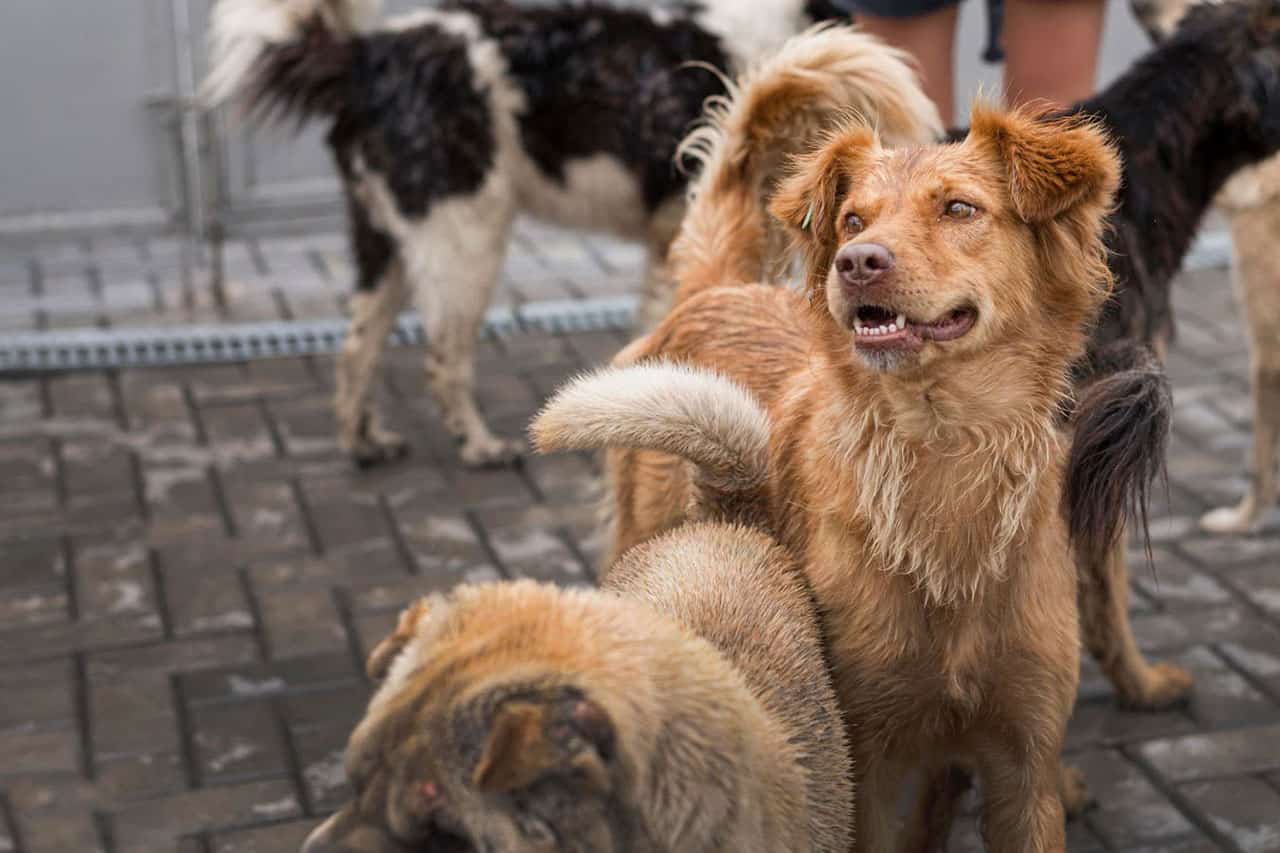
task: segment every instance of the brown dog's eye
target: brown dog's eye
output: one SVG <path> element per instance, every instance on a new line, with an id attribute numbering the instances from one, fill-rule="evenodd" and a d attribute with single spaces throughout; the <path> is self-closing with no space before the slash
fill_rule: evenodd
<path id="1" fill-rule="evenodd" d="M 947 203 L 945 210 L 945 215 L 954 219 L 968 219 L 973 217 L 977 212 L 977 208 L 973 205 L 964 201 L 954 200 Z"/>
<path id="2" fill-rule="evenodd" d="M 861 232 L 864 228 L 864 224 L 861 218 L 855 214 L 851 213 L 845 215 L 843 222 L 845 231 L 850 234 L 855 234 Z"/>

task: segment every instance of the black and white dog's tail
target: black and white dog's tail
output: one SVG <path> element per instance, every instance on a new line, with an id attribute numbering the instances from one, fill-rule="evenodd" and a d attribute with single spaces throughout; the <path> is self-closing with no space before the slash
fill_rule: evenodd
<path id="1" fill-rule="evenodd" d="M 1147 512 L 1150 485 L 1163 471 L 1167 441 L 1172 418 L 1172 397 L 1166 375 L 1152 353 L 1143 346 L 1127 339 L 1094 351 L 1076 368 L 1075 385 L 1079 390 L 1071 422 L 1072 444 L 1066 475 L 1065 508 L 1073 544 L 1087 571 L 1102 571 L 1126 519 L 1136 524 L 1149 544 Z"/>
<path id="2" fill-rule="evenodd" d="M 210 71 L 204 83 L 202 99 L 208 107 L 237 99 L 249 112 L 278 117 L 293 116 L 300 120 L 339 112 L 345 104 L 354 37 L 379 16 L 380 0 L 218 0 L 210 14 Z"/>
<path id="3" fill-rule="evenodd" d="M 533 443 L 539 452 L 625 448 L 656 450 L 679 456 L 692 464 L 693 516 L 760 526 L 766 522 L 769 425 L 766 413 L 752 395 L 737 384 L 709 370 L 662 362 L 600 369 L 571 380 L 554 395 L 529 427 Z"/>

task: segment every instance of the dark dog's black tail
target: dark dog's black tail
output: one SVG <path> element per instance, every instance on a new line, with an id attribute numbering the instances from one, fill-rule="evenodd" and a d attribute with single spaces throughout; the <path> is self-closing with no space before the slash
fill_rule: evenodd
<path id="1" fill-rule="evenodd" d="M 1071 537 L 1079 558 L 1091 565 L 1100 566 L 1124 528 L 1126 519 L 1137 524 L 1149 551 L 1148 505 L 1151 483 L 1164 472 L 1165 450 L 1172 417 L 1172 399 L 1165 371 L 1147 348 L 1124 340 L 1093 353 L 1076 368 L 1075 384 L 1079 391 L 1071 423 L 1073 437 L 1066 478 L 1064 502 Z"/>
<path id="2" fill-rule="evenodd" d="M 363 22 L 376 13 L 377 3 L 373 0 L 218 0 L 211 13 L 210 36 L 211 69 L 204 83 L 203 100 L 209 106 L 237 98 L 248 111 L 264 118 L 294 117 L 300 122 L 315 116 L 338 114 L 347 104 L 358 33 Z"/>

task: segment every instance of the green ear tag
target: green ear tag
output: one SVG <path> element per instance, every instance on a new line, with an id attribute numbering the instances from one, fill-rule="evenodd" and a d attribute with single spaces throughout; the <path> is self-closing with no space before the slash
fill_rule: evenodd
<path id="1" fill-rule="evenodd" d="M 811 224 L 814 212 L 814 203 L 811 201 L 800 226 L 802 231 L 807 231 Z"/>

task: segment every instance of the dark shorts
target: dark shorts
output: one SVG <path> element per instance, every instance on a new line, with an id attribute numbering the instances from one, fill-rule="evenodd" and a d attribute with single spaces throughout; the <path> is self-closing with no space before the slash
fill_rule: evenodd
<path id="1" fill-rule="evenodd" d="M 958 5 L 963 0 L 828 0 L 831 4 L 844 10 L 851 15 L 861 12 L 880 17 L 901 18 L 915 17 Z M 1003 57 L 999 42 L 1001 29 L 1003 0 L 987 0 L 988 41 L 982 56 L 986 62 L 1000 62 Z"/>

